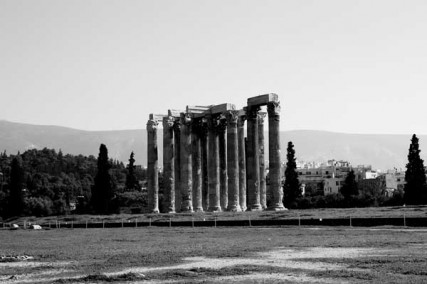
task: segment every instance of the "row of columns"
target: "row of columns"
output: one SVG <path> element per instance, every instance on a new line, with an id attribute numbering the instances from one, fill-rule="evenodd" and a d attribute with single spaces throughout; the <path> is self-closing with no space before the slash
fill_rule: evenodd
<path id="1" fill-rule="evenodd" d="M 203 116 L 193 117 L 188 113 L 173 114 L 170 110 L 168 116 L 161 118 L 163 124 L 163 157 L 164 179 L 164 209 L 168 213 L 202 211 L 241 211 L 250 210 L 254 211 L 267 209 L 266 196 L 267 191 L 265 175 L 264 138 L 264 120 L 265 114 L 259 113 L 260 105 L 247 106 L 246 111 L 229 110 L 223 113 L 208 113 Z M 275 210 L 285 210 L 282 203 L 283 191 L 281 186 L 280 167 L 280 139 L 279 134 L 280 112 L 280 105 L 278 101 L 267 102 L 267 109 L 269 121 L 269 151 L 270 191 L 273 197 L 273 203 L 268 209 Z M 151 115 L 147 124 L 148 138 L 147 148 L 148 168 L 147 174 L 148 182 L 148 205 L 150 212 L 159 213 L 157 158 L 157 128 L 160 118 L 155 115 Z M 245 148 L 244 125 L 247 118 L 247 145 Z"/>

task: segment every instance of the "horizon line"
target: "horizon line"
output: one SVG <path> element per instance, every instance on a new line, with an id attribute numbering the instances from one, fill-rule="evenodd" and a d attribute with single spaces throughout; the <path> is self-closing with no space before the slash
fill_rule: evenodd
<path id="1" fill-rule="evenodd" d="M 47 127 L 57 127 L 64 128 L 72 130 L 88 132 L 99 132 L 122 131 L 127 131 L 146 130 L 146 128 L 134 128 L 112 129 L 101 129 L 93 130 L 84 129 L 68 126 L 59 125 L 53 124 L 40 124 L 25 122 L 21 122 L 11 121 L 7 119 L 0 119 L 0 122 L 5 122 L 13 124 L 20 124 L 32 126 Z M 302 128 L 304 129 L 287 129 L 285 130 L 281 129 L 280 132 L 290 132 L 301 131 L 324 132 L 337 134 L 356 135 L 377 135 L 398 136 L 402 136 L 406 135 L 411 136 L 414 134 L 418 136 L 427 136 L 427 134 L 407 133 L 373 133 L 351 132 L 344 132 L 334 130 L 318 129 L 308 129 Z M 162 129 L 161 123 L 159 128 Z M 264 132 L 268 132 L 268 128 L 267 130 Z"/>

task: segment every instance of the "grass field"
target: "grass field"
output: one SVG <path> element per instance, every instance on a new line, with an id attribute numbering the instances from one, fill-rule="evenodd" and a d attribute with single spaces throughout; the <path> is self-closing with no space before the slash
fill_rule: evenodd
<path id="1" fill-rule="evenodd" d="M 332 227 L 298 227 L 180 228 L 145 228 L 90 229 L 28 230 L 0 230 L 0 255 L 20 256 L 25 255 L 34 258 L 23 261 L 0 261 L 0 283 L 102 283 L 106 282 L 127 283 L 293 283 L 297 282 L 316 283 L 427 283 L 427 229 L 413 229 L 394 227 L 366 228 Z"/>

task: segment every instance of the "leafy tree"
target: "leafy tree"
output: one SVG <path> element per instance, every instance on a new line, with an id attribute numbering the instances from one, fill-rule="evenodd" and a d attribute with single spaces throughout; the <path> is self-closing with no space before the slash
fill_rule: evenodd
<path id="1" fill-rule="evenodd" d="M 138 182 L 135 174 L 135 170 L 136 166 L 133 164 L 135 163 L 134 154 L 132 151 L 129 159 L 129 163 L 127 167 L 126 183 L 125 184 L 127 190 L 135 190 L 139 188 Z"/>
<path id="2" fill-rule="evenodd" d="M 358 187 L 353 169 L 347 175 L 344 181 L 344 184 L 340 191 L 342 195 L 343 195 L 345 199 L 349 199 L 352 196 L 357 196 L 358 194 Z"/>
<path id="3" fill-rule="evenodd" d="M 294 207 L 297 198 L 301 196 L 301 192 L 300 185 L 298 177 L 298 174 L 296 170 L 296 162 L 294 146 L 292 142 L 290 141 L 287 148 L 287 161 L 285 173 L 284 194 L 284 198 L 283 202 L 286 207 Z"/>
<path id="4" fill-rule="evenodd" d="M 427 202 L 427 195 L 426 178 L 424 166 L 423 161 L 420 157 L 419 140 L 415 134 L 412 137 L 408 155 L 408 162 L 406 166 L 407 169 L 405 175 L 405 179 L 406 183 L 404 187 L 404 199 L 407 204 L 423 204 Z"/>
<path id="5" fill-rule="evenodd" d="M 23 194 L 25 178 L 25 174 L 22 163 L 22 159 L 19 154 L 12 160 L 11 165 L 10 182 L 10 186 L 9 203 L 8 201 L 9 208 L 8 212 L 10 216 L 18 216 L 22 214 L 24 209 L 24 194 Z"/>
<path id="6" fill-rule="evenodd" d="M 110 162 L 108 158 L 108 152 L 107 147 L 103 144 L 100 145 L 100 150 L 97 162 L 98 171 L 95 177 L 95 183 L 93 187 L 92 194 L 92 205 L 95 213 L 106 214 L 112 212 L 113 187 L 109 171 L 112 167 Z"/>

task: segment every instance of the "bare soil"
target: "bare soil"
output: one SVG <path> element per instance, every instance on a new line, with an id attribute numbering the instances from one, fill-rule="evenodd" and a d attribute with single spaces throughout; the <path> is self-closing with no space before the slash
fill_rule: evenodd
<path id="1" fill-rule="evenodd" d="M 427 229 L 377 228 L 307 228 L 301 227 L 269 228 L 159 228 L 146 228 L 102 229 L 73 229 L 35 231 L 23 230 L 12 231 L 0 229 L 0 255 L 28 255 L 34 259 L 0 263 L 0 283 L 103 283 L 107 282 L 126 283 L 306 283 L 427 283 L 427 251 Z"/>

